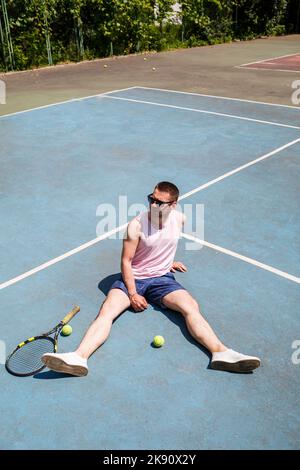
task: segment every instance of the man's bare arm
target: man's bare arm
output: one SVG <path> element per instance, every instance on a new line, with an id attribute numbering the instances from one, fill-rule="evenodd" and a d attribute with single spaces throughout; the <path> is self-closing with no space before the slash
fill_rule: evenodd
<path id="1" fill-rule="evenodd" d="M 136 251 L 139 241 L 140 235 L 139 233 L 140 227 L 136 220 L 134 220 L 129 223 L 125 237 L 123 241 L 123 247 L 121 261 L 121 266 L 122 276 L 125 284 L 127 288 L 131 304 L 135 311 L 141 311 L 145 309 L 148 305 L 146 299 L 138 294 L 137 293 L 136 288 L 135 281 L 132 269 L 132 260 Z"/>
<path id="2" fill-rule="evenodd" d="M 121 261 L 121 269 L 124 282 L 128 290 L 129 296 L 130 296 L 136 293 L 136 289 L 135 282 L 131 265 L 135 252 L 139 242 L 138 227 L 135 223 L 135 220 L 129 223 L 123 242 L 123 247 Z"/>
<path id="3" fill-rule="evenodd" d="M 181 262 L 174 261 L 170 270 L 172 272 L 178 271 L 182 272 L 186 272 L 187 270 L 186 266 Z M 183 213 L 181 213 L 182 219 L 181 217 L 181 222 L 182 230 L 184 229 L 184 225 L 186 222 L 186 215 Z"/>

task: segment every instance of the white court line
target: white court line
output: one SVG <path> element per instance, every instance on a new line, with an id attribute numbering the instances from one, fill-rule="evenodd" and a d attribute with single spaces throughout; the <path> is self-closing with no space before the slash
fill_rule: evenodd
<path id="1" fill-rule="evenodd" d="M 275 71 L 293 73 L 300 73 L 300 71 L 298 70 L 290 70 L 276 69 L 272 68 L 256 67 L 239 66 L 235 66 L 235 68 L 238 68 L 248 70 L 266 70 L 274 72 Z M 292 105 L 291 107 L 293 107 Z"/>
<path id="2" fill-rule="evenodd" d="M 241 67 L 254 64 L 261 63 L 268 61 L 284 58 L 289 57 L 300 55 L 298 51 L 297 53 L 294 53 L 280 56 L 274 57 L 269 58 L 260 60 L 258 61 L 254 61 L 249 63 L 241 64 L 240 67 Z"/>
<path id="3" fill-rule="evenodd" d="M 215 95 L 203 94 L 192 92 L 181 91 L 166 89 L 149 87 L 141 86 L 135 86 L 137 87 L 132 87 L 134 88 L 154 90 L 173 93 L 180 94 L 184 94 L 198 96 L 202 97 L 215 98 L 225 100 L 236 101 L 256 104 L 263 105 L 281 107 L 294 109 L 299 111 L 299 107 L 296 106 L 280 104 L 257 101 L 244 99 L 227 97 Z M 241 67 L 239 66 L 234 66 L 237 67 Z"/>
<path id="4" fill-rule="evenodd" d="M 61 261 L 90 247 L 103 240 L 127 227 L 127 223 L 126 223 L 90 241 L 83 244 L 78 247 L 63 254 L 28 271 L 10 280 L 0 284 L 0 290 L 5 288 L 22 280 Z"/>
<path id="5" fill-rule="evenodd" d="M 0 115 L 0 118 L 4 118 L 33 111 L 47 108 L 60 105 L 67 103 L 78 101 L 81 101 L 87 99 L 98 97 L 103 95 L 108 94 L 108 95 L 112 93 L 125 91 L 136 88 L 136 86 L 131 86 L 133 87 L 129 87 L 117 90 L 114 90 L 93 95 L 65 100 L 60 102 L 53 103 L 41 106 L 20 111 L 2 115 Z"/>
<path id="6" fill-rule="evenodd" d="M 0 290 L 5 288 L 22 280 L 32 275 L 77 253 L 107 238 L 111 235 L 116 233 L 124 229 L 128 224 L 124 224 L 116 228 L 74 249 L 67 252 L 62 255 L 40 265 L 24 273 L 1 284 L 0 285 Z M 252 161 L 229 172 L 219 177 L 214 179 L 191 191 L 180 196 L 179 201 L 214 184 L 233 174 L 238 172 L 247 167 L 255 164 L 299 142 L 300 142 L 300 138 L 299 138 L 289 143 L 288 143 L 281 147 L 272 151 L 267 154 Z M 275 275 L 277 273 L 274 271 Z"/>
<path id="7" fill-rule="evenodd" d="M 0 290 L 20 281 L 56 263 L 93 245 L 115 233 L 120 231 L 128 225 L 126 224 L 119 227 L 76 248 L 65 253 L 64 254 L 38 266 L 10 280 L 0 284 Z M 231 175 L 240 171 L 245 168 L 271 156 L 300 141 L 300 139 L 297 139 L 271 152 L 229 172 L 181 196 L 179 199 L 183 199 L 202 190 Z M 112 91 L 80 98 L 73 99 L 36 108 L 26 110 L 1 116 L 0 117 L 4 117 L 27 112 L 32 110 L 45 108 L 73 101 L 78 101 L 94 97 L 102 97 L 107 94 L 137 88 L 148 88 L 144 87 L 133 86 L 124 89 Z M 151 89 L 165 91 L 175 92 L 177 91 L 151 88 Z M 196 95 L 195 93 L 183 92 L 178 92 L 180 93 Z M 241 100 L 233 98 L 232 100 L 242 101 Z M 230 99 L 232 98 L 221 97 L 224 99 Z M 209 96 L 207 95 L 198 95 L 201 96 Z M 278 105 L 282 107 L 286 105 Z"/>
<path id="8" fill-rule="evenodd" d="M 179 198 L 180 200 L 190 196 L 224 179 L 245 169 L 246 168 L 251 166 L 272 156 L 286 149 L 295 144 L 300 143 L 300 138 L 298 138 L 262 156 L 226 173 L 204 184 L 185 194 Z"/>
<path id="9" fill-rule="evenodd" d="M 219 246 L 208 242 L 187 234 L 181 232 L 181 236 L 187 239 L 195 242 L 212 249 L 218 251 L 235 258 L 248 263 L 282 277 L 294 282 L 300 284 L 300 278 L 266 264 L 245 256 L 238 253 Z"/>
<path id="10" fill-rule="evenodd" d="M 246 117 L 223 113 L 204 110 L 167 104 L 160 103 L 142 100 L 138 100 L 134 99 L 103 95 L 101 98 L 104 98 L 124 101 L 150 105 L 155 106 L 181 110 L 194 112 L 198 113 L 230 118 L 235 119 L 262 124 L 270 125 L 287 128 L 295 129 L 300 130 L 300 127 L 281 123 L 261 120 Z"/>

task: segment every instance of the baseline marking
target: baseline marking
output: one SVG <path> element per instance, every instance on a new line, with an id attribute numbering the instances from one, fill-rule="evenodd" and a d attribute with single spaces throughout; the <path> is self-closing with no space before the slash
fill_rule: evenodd
<path id="1" fill-rule="evenodd" d="M 123 89 L 115 90 L 110 91 L 88 96 L 78 98 L 74 98 L 66 100 L 60 102 L 52 103 L 33 108 L 31 108 L 11 113 L 2 115 L 0 115 L 0 118 L 3 118 L 12 116 L 25 113 L 32 111 L 43 109 L 50 107 L 61 105 L 67 103 L 78 101 L 81 101 L 86 99 L 95 98 L 101 96 L 105 94 L 110 94 L 112 93 L 126 91 L 137 87 L 133 86 L 132 87 L 128 87 Z"/>
<path id="2" fill-rule="evenodd" d="M 127 98 L 112 96 L 102 95 L 101 98 L 111 99 L 137 103 L 142 104 L 146 104 L 154 106 L 163 107 L 182 110 L 211 115 L 247 121 L 263 124 L 300 130 L 300 127 L 276 122 L 267 121 L 251 118 L 229 114 L 210 111 L 192 108 L 160 103 L 142 100 L 139 100 Z"/>
<path id="3" fill-rule="evenodd" d="M 211 98 L 215 98 L 224 100 L 237 101 L 250 103 L 262 105 L 273 106 L 288 108 L 294 109 L 299 111 L 299 107 L 290 105 L 271 103 L 259 101 L 250 100 L 237 98 L 227 97 L 215 95 L 203 94 L 192 92 L 188 92 L 166 89 L 159 88 L 140 86 L 132 87 L 134 88 L 145 89 L 162 91 L 166 92 L 191 95 Z M 239 66 L 234 66 L 237 67 L 241 67 Z"/>

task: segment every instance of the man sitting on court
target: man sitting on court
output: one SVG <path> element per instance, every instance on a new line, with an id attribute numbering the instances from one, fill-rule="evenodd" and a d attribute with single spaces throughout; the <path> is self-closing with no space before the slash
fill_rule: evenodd
<path id="1" fill-rule="evenodd" d="M 135 312 L 140 312 L 146 309 L 149 301 L 170 309 L 180 312 L 184 317 L 188 330 L 195 340 L 205 347 L 212 354 L 211 368 L 216 369 L 239 372 L 248 372 L 260 366 L 260 358 L 247 356 L 226 347 L 218 338 L 200 312 L 198 303 L 184 287 L 176 281 L 173 273 L 175 270 L 183 272 L 187 269 L 181 262 L 174 262 L 174 258 L 180 233 L 184 222 L 184 215 L 175 209 L 180 191 L 174 184 L 167 182 L 162 182 L 156 185 L 152 194 L 148 196 L 149 204 L 149 210 L 131 220 L 127 228 L 127 233 L 123 241 L 123 248 L 121 262 L 122 277 L 113 283 L 96 319 L 93 321 L 76 351 L 62 354 L 52 353 L 44 354 L 42 358 L 43 363 L 53 370 L 79 376 L 87 375 L 88 371 L 87 361 L 94 351 L 105 342 L 109 335 L 113 322 L 120 314 L 131 306 Z"/>

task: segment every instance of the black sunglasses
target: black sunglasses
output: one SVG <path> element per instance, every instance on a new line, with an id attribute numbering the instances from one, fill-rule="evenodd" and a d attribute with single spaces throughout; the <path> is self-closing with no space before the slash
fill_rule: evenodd
<path id="1" fill-rule="evenodd" d="M 169 205 L 173 204 L 176 201 L 171 201 L 167 202 L 158 200 L 159 199 L 154 198 L 152 194 L 149 194 L 147 197 L 149 203 L 151 204 L 155 203 L 156 204 L 160 207 L 160 206 L 168 204 Z"/>

